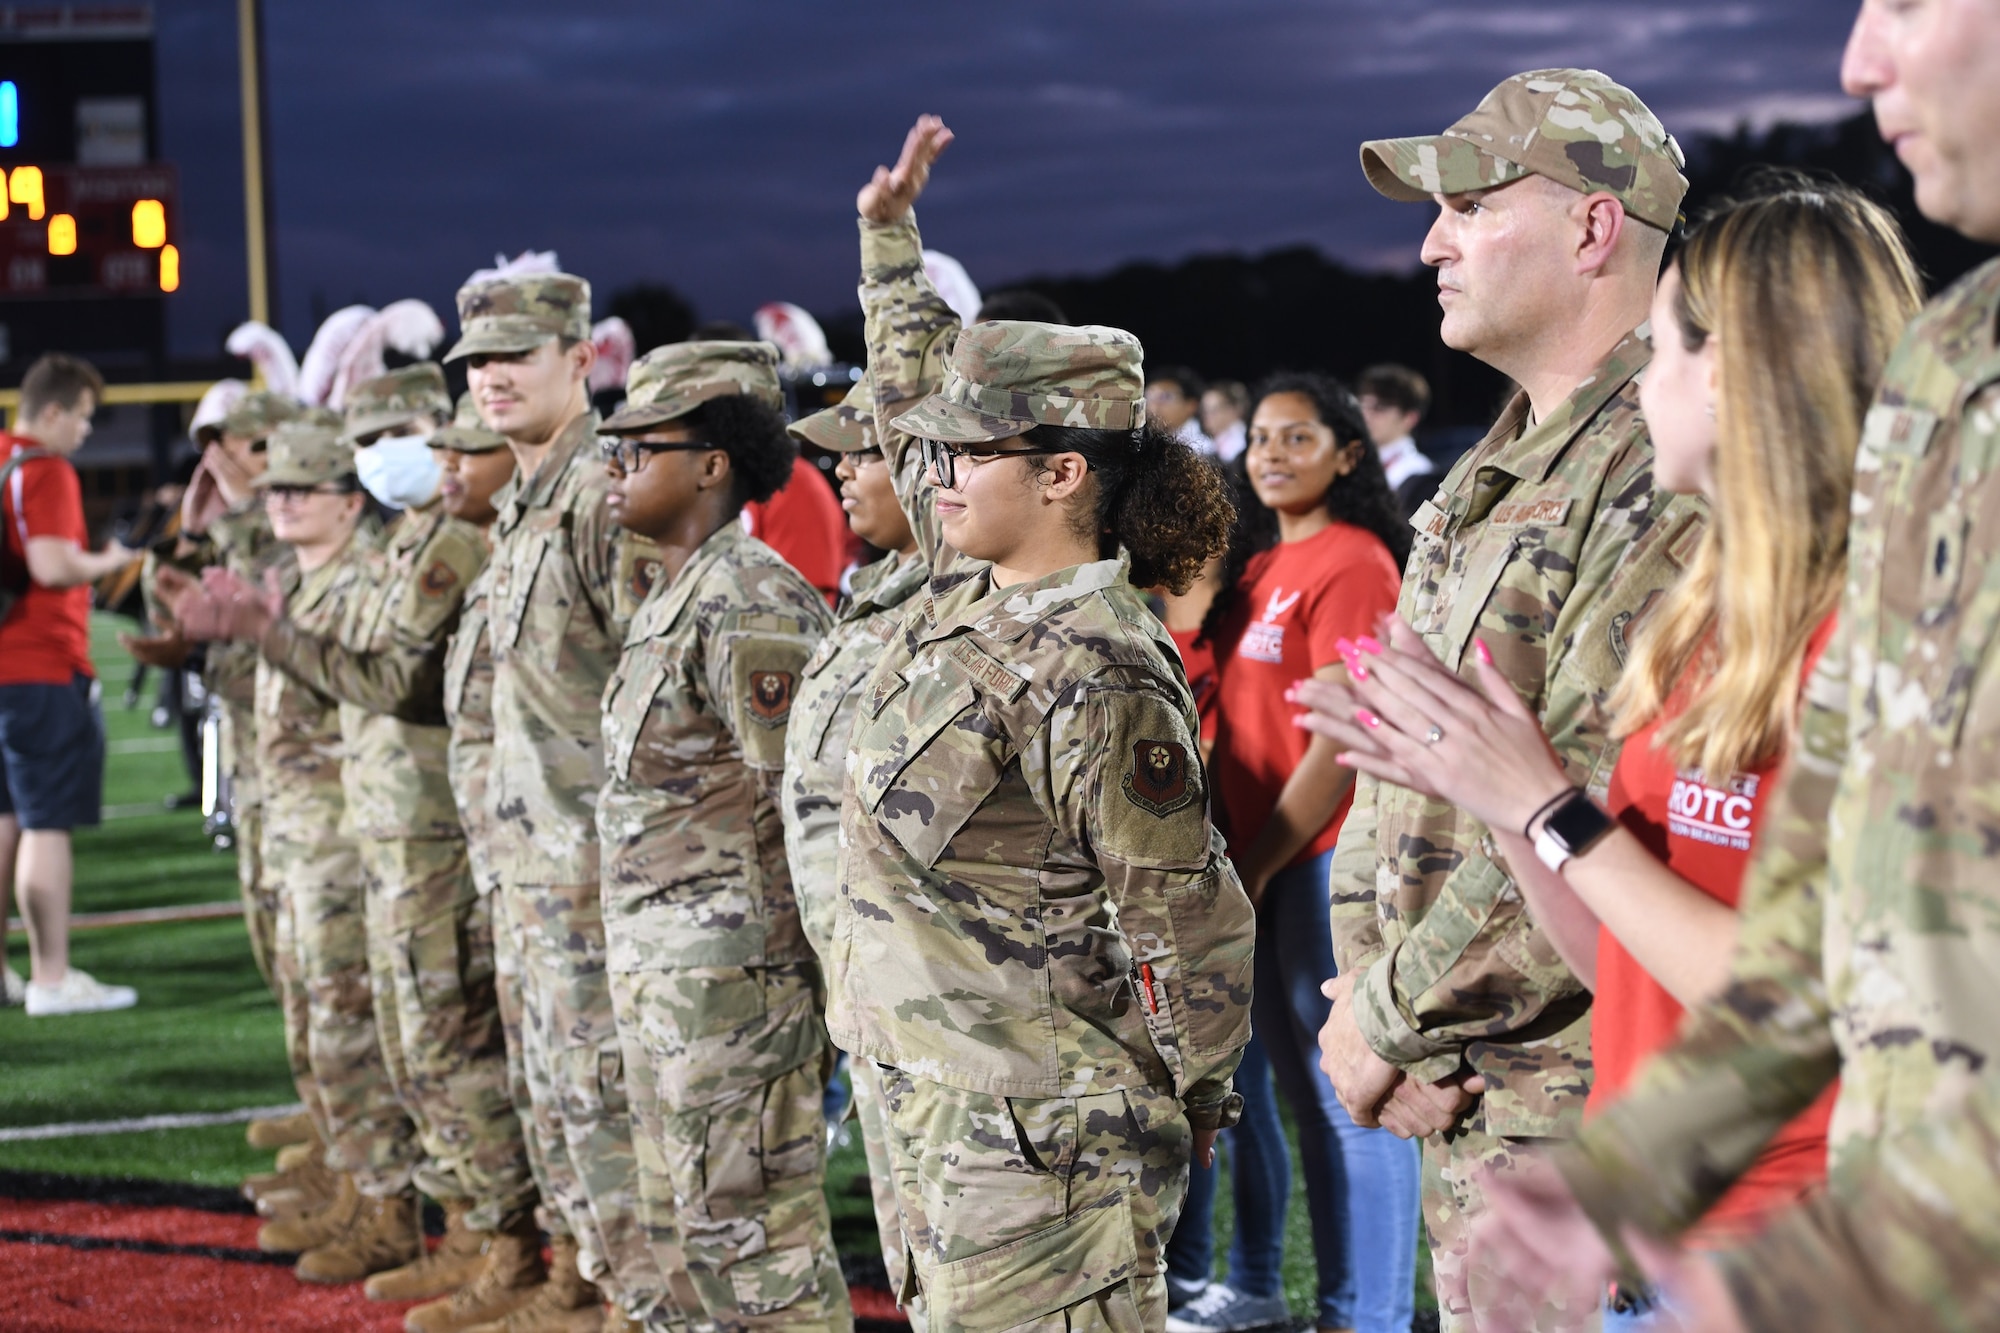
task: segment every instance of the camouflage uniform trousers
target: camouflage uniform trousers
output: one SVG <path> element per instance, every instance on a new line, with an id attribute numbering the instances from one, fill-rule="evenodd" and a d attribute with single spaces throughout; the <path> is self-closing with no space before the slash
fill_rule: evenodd
<path id="1" fill-rule="evenodd" d="M 859 1058 L 847 1062 L 855 1117 L 860 1129 L 867 1164 L 880 1246 L 891 1293 L 904 1291 L 909 1267 L 902 1219 L 893 1180 L 883 1090 L 879 1067 L 871 1059 Z M 927 1333 L 921 1296 L 908 1297 L 903 1310 L 910 1319 L 913 1333 Z"/>
<path id="2" fill-rule="evenodd" d="M 224 702 L 221 714 L 220 740 L 225 770 L 231 775 L 232 811 L 240 899 L 252 954 L 258 970 L 282 1006 L 276 949 L 278 910 L 277 893 L 265 872 L 262 844 L 262 794 L 249 757 L 254 746 L 254 711 Z"/>
<path id="3" fill-rule="evenodd" d="M 1424 1139 L 1421 1204 L 1431 1251 L 1441 1333 L 1475 1333 L 1474 1311 L 1498 1308 L 1493 1302 L 1480 1300 L 1480 1275 L 1468 1262 L 1469 1234 L 1475 1221 L 1487 1209 L 1480 1178 L 1486 1172 L 1511 1170 L 1517 1162 L 1542 1155 L 1557 1146 L 1561 1140 L 1494 1136 L 1462 1125 L 1448 1133 Z M 1599 1327 L 1599 1303 L 1593 1300 L 1580 1310 L 1546 1309 L 1533 1327 L 1541 1333 L 1574 1333 Z"/>
<path id="4" fill-rule="evenodd" d="M 684 1271 L 692 1286 L 691 1313 L 703 1310 L 718 1330 L 852 1329 L 853 1318 L 832 1237 L 824 1186 L 826 1143 L 822 1099 L 830 1053 L 820 1015 L 818 965 L 809 962 L 777 966 L 680 968 L 612 974 L 612 992 L 636 1126 L 642 1215 L 666 1272 Z"/>
<path id="5" fill-rule="evenodd" d="M 533 1205 L 534 1188 L 508 1083 L 505 1044 L 496 995 L 492 930 L 487 905 L 473 890 L 466 844 L 462 839 L 367 839 L 361 844 L 366 886 L 369 967 L 384 1055 L 396 1091 L 417 1127 L 424 1155 L 414 1181 L 431 1198 L 470 1203 L 469 1228 L 496 1230 Z"/>
<path id="6" fill-rule="evenodd" d="M 638 1175 L 622 1057 L 612 1011 L 598 886 L 523 886 L 501 884 L 520 933 L 522 989 L 521 1050 L 532 1113 L 526 1125 L 536 1141 L 546 1180 L 544 1200 L 562 1212 L 579 1247 L 579 1270 L 630 1315 L 649 1327 L 674 1326 L 682 1307 L 671 1293 L 639 1218 Z"/>
<path id="7" fill-rule="evenodd" d="M 886 1065 L 879 1067 L 893 1177 L 913 1270 L 902 1293 L 922 1292 L 929 1333 L 1001 1333 L 1002 1329 L 1158 1331 L 1166 1319 L 1165 1249 L 1185 1200 L 1193 1136 L 1178 1099 L 1166 1090 L 1136 1089 L 1069 1098 L 1012 1098 L 948 1087 Z"/>
<path id="8" fill-rule="evenodd" d="M 552 1203 L 554 1195 L 539 1136 L 535 1133 L 533 1104 L 526 1073 L 523 1049 L 523 1017 L 525 1000 L 523 992 L 521 923 L 508 908 L 509 896 L 497 890 L 483 896 L 492 917 L 497 1007 L 505 1039 L 509 1095 L 521 1127 L 529 1167 L 539 1199 L 535 1212 L 538 1225 L 551 1236 L 568 1237 L 572 1235 L 567 1215 Z"/>
<path id="9" fill-rule="evenodd" d="M 274 882 L 280 906 L 274 945 L 282 966 L 288 1057 L 303 1101 L 328 1146 L 328 1165 L 353 1173 L 363 1194 L 382 1198 L 410 1188 L 419 1153 L 414 1126 L 396 1094 L 380 1039 L 370 982 L 362 870 L 354 843 L 324 844 L 306 851 L 266 826 L 265 865 Z"/>

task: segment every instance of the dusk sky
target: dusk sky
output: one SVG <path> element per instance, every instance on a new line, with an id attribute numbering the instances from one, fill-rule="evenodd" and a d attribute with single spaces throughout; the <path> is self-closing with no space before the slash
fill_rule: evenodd
<path id="1" fill-rule="evenodd" d="M 1726 2 L 1327 0 L 1018 0 L 1011 4 L 625 4 L 512 0 L 280 0 L 266 5 L 282 328 L 303 352 L 314 306 L 424 297 L 447 319 L 457 283 L 500 251 L 553 249 L 605 299 L 632 281 L 666 281 L 690 297 L 704 317 L 744 319 L 762 301 L 789 300 L 826 314 L 852 305 L 856 266 L 852 196 L 877 162 L 889 162 L 918 112 L 939 112 L 958 134 L 919 210 L 928 244 L 954 254 L 987 289 L 1027 275 L 1099 273 L 1126 261 L 1310 245 L 1359 266 L 1413 266 L 1429 210 L 1382 200 L 1362 180 L 1355 153 L 1363 138 L 1440 131 L 1508 73 L 1561 63 L 1596 66 L 1631 86 L 1684 138 L 1750 121 L 1835 119 L 1856 109 L 1837 89 L 1838 57 L 1854 7 L 1845 0 Z M 158 0 L 161 151 L 182 169 L 184 289 L 171 303 L 175 352 L 209 354 L 245 310 L 234 2 Z"/>

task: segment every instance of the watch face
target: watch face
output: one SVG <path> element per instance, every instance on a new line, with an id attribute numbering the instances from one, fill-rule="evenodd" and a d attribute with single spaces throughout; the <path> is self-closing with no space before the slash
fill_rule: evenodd
<path id="1" fill-rule="evenodd" d="M 1613 821 L 1584 793 L 1580 791 L 1548 816 L 1544 828 L 1573 855 L 1577 855 L 1610 830 Z"/>

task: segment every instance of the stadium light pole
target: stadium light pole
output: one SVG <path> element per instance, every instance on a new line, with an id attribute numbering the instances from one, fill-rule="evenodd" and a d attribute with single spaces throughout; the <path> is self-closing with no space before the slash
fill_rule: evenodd
<path id="1" fill-rule="evenodd" d="M 265 137 L 265 75 L 261 0 L 238 0 L 239 52 L 248 280 L 249 318 L 268 325 L 273 323 L 274 296 L 272 280 L 267 160 Z"/>

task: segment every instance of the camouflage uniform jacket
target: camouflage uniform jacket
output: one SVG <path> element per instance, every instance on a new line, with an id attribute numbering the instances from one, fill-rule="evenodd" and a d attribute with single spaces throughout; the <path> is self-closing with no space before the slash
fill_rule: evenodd
<path id="1" fill-rule="evenodd" d="M 799 922 L 778 807 L 786 732 L 803 666 L 830 623 L 825 601 L 783 558 L 731 521 L 709 536 L 671 583 L 657 587 L 632 620 L 617 669 L 604 696 L 603 722 L 608 778 L 596 811 L 604 859 L 602 891 L 611 970 L 622 973 L 673 967 L 763 967 L 811 959 Z"/>
<path id="2" fill-rule="evenodd" d="M 340 772 L 345 753 L 336 700 L 289 674 L 267 659 L 259 658 L 255 676 L 258 767 L 267 780 L 265 806 L 267 835 L 303 843 L 348 835 L 344 821 L 346 802 Z M 365 567 L 351 556 L 357 549 L 366 550 L 366 538 L 358 531 L 347 550 L 317 569 L 301 575 L 295 564 L 286 580 L 288 617 L 307 633 L 330 633 L 344 616 L 347 604 L 364 589 Z"/>
<path id="3" fill-rule="evenodd" d="M 1628 336 L 1546 421 L 1530 425 L 1526 395 L 1517 395 L 1488 436 L 1453 467 L 1436 496 L 1419 508 L 1398 610 L 1449 667 L 1460 670 L 1474 637 L 1484 638 L 1498 666 L 1537 712 L 1573 780 L 1602 797 L 1616 759 L 1604 703 L 1621 670 L 1630 620 L 1677 578 L 1696 541 L 1704 510 L 1700 503 L 1653 492 L 1651 442 L 1640 419 L 1636 377 L 1651 355 L 1643 330 Z M 1340 838 L 1331 872 L 1332 925 L 1340 972 L 1355 975 L 1354 1010 L 1363 1034 L 1378 1054 L 1418 1078 L 1435 1082 L 1469 1063 L 1489 1084 L 1476 1114 L 1489 1135 L 1533 1137 L 1574 1133 L 1589 1086 L 1588 995 L 1529 915 L 1484 826 L 1452 806 L 1363 776 Z"/>
<path id="4" fill-rule="evenodd" d="M 492 702 L 495 736 L 488 805 L 497 821 L 512 825 L 510 862 L 499 870 L 505 883 L 522 885 L 597 886 L 601 870 L 594 807 L 605 780 L 601 711 L 604 689 L 617 664 L 625 626 L 618 586 L 624 554 L 621 531 L 605 504 L 609 483 L 594 449 L 597 416 L 580 415 L 558 436 L 532 479 L 518 476 L 496 498 L 488 624 L 495 673 Z"/>
<path id="5" fill-rule="evenodd" d="M 786 843 L 801 919 L 809 942 L 822 959 L 829 954 L 834 906 L 837 895 L 841 802 L 847 755 L 863 684 L 886 645 L 894 640 L 911 598 L 925 588 L 928 570 L 915 553 L 904 559 L 889 555 L 853 575 L 851 592 L 834 625 L 805 664 L 786 735 L 785 784 L 781 805 Z"/>
<path id="6" fill-rule="evenodd" d="M 461 824 L 465 831 L 475 884 L 483 895 L 498 885 L 493 837 L 499 826 L 490 813 L 487 794 L 494 739 L 492 700 L 493 667 L 487 625 L 487 602 L 490 567 L 484 567 L 468 588 L 457 628 L 452 637 L 445 661 L 444 706 L 448 726 L 447 769 Z"/>
<path id="7" fill-rule="evenodd" d="M 1992 860 L 2000 832 L 2000 445 L 2000 263 L 1990 263 L 1943 295 L 1912 323 L 1887 366 L 1857 450 L 1847 578 L 1836 635 L 1808 683 L 1794 758 L 1761 836 L 1742 899 L 1742 922 L 1731 983 L 1684 1025 L 1679 1043 L 1651 1062 L 1631 1092 L 1594 1122 L 1564 1166 L 1584 1205 L 1605 1222 L 1623 1218 L 1662 1235 L 1689 1225 L 1752 1158 L 1771 1133 L 1838 1076 L 1842 1082 L 1829 1136 L 1837 1197 L 1847 1161 L 1878 1141 L 1952 1121 L 1970 1091 L 2000 1060 L 2000 893 Z M 1981 1151 L 1930 1155 L 1936 1199 L 1957 1198 L 1976 1179 L 1987 1218 L 2000 1175 L 1988 1120 Z"/>
<path id="8" fill-rule="evenodd" d="M 279 621 L 264 635 L 263 655 L 320 692 L 339 700 L 349 759 L 346 771 L 349 817 L 354 834 L 368 839 L 432 839 L 464 836 L 448 779 L 443 703 L 443 662 L 464 594 L 485 560 L 485 547 L 478 529 L 434 507 L 404 512 L 392 525 L 379 547 L 349 553 L 363 568 L 365 583 L 331 633 L 313 634 L 288 621 Z"/>

